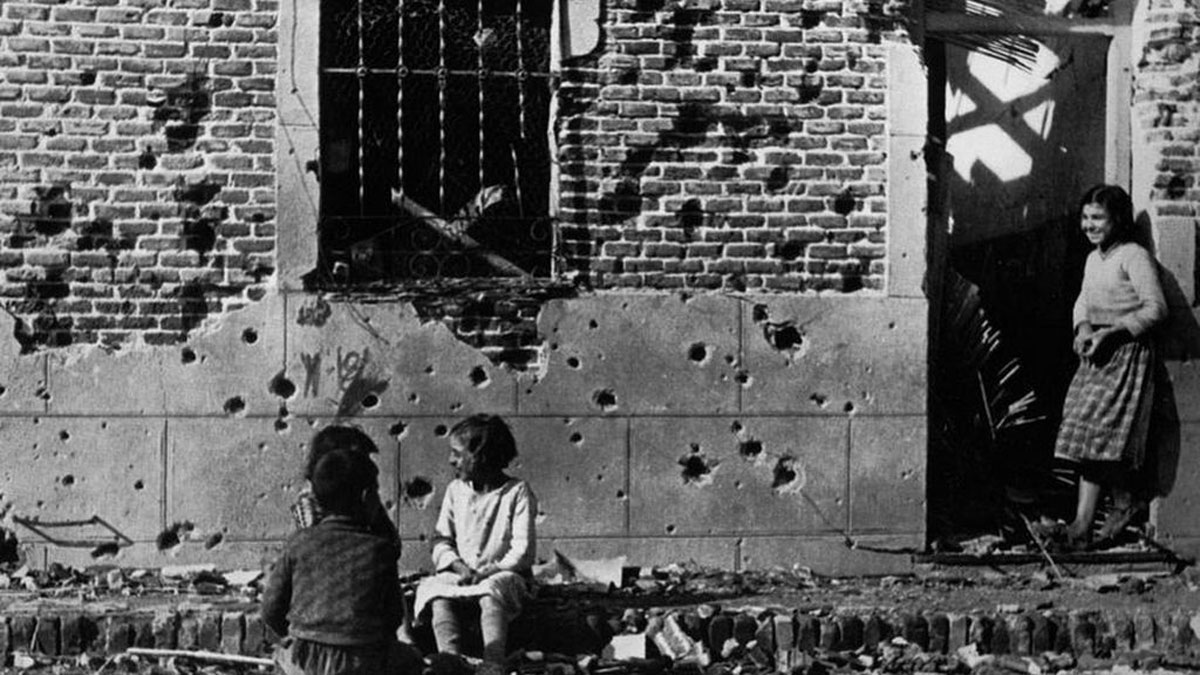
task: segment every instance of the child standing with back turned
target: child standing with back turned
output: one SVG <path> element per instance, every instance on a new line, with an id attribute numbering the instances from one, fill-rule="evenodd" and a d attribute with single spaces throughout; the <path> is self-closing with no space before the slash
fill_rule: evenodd
<path id="1" fill-rule="evenodd" d="M 439 652 L 462 655 L 464 624 L 468 610 L 477 607 L 485 662 L 504 663 L 509 623 L 518 615 L 528 595 L 536 544 L 535 525 L 536 499 L 527 482 L 508 476 L 504 470 L 518 454 L 509 426 L 498 416 L 478 414 L 461 420 L 450 430 L 451 462 L 456 474 L 446 490 L 436 526 L 432 556 L 437 574 L 427 578 L 418 587 L 414 615 L 419 617 L 426 606 L 431 609 L 433 631 Z"/>
<path id="2" fill-rule="evenodd" d="M 420 673 L 420 660 L 395 638 L 404 612 L 397 570 L 398 539 L 372 530 L 372 515 L 377 507 L 377 469 L 367 454 L 349 446 L 325 452 L 315 460 L 310 477 L 312 494 L 324 515 L 316 523 L 293 534 L 269 574 L 262 598 L 263 623 L 283 639 L 275 658 L 284 675 L 373 675 L 379 673 Z"/>

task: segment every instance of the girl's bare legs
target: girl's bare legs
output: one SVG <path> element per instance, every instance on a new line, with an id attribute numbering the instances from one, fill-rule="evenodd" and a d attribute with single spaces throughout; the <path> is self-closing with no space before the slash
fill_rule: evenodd
<path id="1" fill-rule="evenodd" d="M 508 626 L 503 610 L 497 599 L 488 596 L 480 597 L 480 623 L 483 645 L 483 659 L 488 662 L 499 663 L 504 663 L 507 654 L 506 649 Z"/>
<path id="2" fill-rule="evenodd" d="M 439 652 L 458 655 L 462 655 L 462 630 L 457 610 L 452 599 L 438 598 L 432 601 L 432 624 L 436 645 Z"/>
<path id="3" fill-rule="evenodd" d="M 1075 540 L 1085 539 L 1090 530 L 1094 517 L 1101 490 L 1101 485 L 1080 476 L 1079 484 L 1076 517 L 1073 522 L 1068 525 L 1067 532 L 1070 539 Z"/>

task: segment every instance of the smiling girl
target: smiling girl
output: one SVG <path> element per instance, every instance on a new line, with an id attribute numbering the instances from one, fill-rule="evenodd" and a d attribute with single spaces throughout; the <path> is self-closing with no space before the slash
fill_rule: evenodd
<path id="1" fill-rule="evenodd" d="M 1066 528 L 1062 547 L 1069 550 L 1088 548 L 1097 504 L 1104 489 L 1109 491 L 1113 507 L 1097 536 L 1101 541 L 1117 536 L 1145 504 L 1134 498 L 1132 478 L 1144 464 L 1153 388 L 1155 353 L 1148 333 L 1166 318 L 1166 305 L 1158 277 L 1157 264 L 1148 251 L 1133 240 L 1132 200 L 1121 187 L 1102 185 L 1089 189 L 1080 200 L 1080 228 L 1094 248 L 1086 260 L 1082 288 L 1073 309 L 1074 349 L 1080 360 L 1066 396 L 1054 454 L 1079 462 L 1080 477 L 1075 518 Z"/>
<path id="2" fill-rule="evenodd" d="M 518 615 L 528 594 L 536 547 L 535 522 L 537 511 L 536 499 L 528 483 L 505 474 L 505 469 L 518 454 L 509 426 L 498 416 L 479 414 L 461 420 L 449 431 L 450 461 L 456 477 L 448 484 L 435 529 L 432 556 L 437 574 L 422 581 L 417 590 L 414 613 L 420 618 L 426 606 L 431 609 L 433 633 L 440 653 L 463 654 L 464 622 L 478 610 L 484 660 L 498 664 L 504 661 L 509 622 Z"/>

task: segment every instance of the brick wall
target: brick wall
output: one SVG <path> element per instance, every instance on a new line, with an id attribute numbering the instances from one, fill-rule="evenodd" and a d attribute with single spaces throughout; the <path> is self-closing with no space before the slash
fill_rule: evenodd
<path id="1" fill-rule="evenodd" d="M 1141 8 L 1144 14 L 1135 19 L 1135 61 L 1133 133 L 1135 170 L 1134 199 L 1141 200 L 1154 228 L 1158 256 L 1190 301 L 1195 299 L 1197 231 L 1200 226 L 1200 87 L 1200 3 L 1195 0 L 1146 0 Z"/>
<path id="2" fill-rule="evenodd" d="M 138 336 L 150 343 L 171 343 L 182 339 L 208 315 L 225 311 L 260 297 L 275 267 L 274 76 L 276 65 L 276 0 L 70 0 L 63 2 L 4 2 L 0 11 L 0 238 L 1 295 L 8 310 L 22 320 L 17 333 L 25 349 L 81 343 L 117 344 Z"/>
<path id="3" fill-rule="evenodd" d="M 606 45 L 601 56 L 566 69 L 561 90 L 562 242 L 570 266 L 585 273 L 597 287 L 856 291 L 882 288 L 885 269 L 886 85 L 881 6 L 825 0 L 703 0 L 669 3 L 658 0 L 609 0 Z"/>

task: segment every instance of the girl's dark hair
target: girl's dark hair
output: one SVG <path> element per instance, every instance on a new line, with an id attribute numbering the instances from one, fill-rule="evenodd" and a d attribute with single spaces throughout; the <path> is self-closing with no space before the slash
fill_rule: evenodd
<path id="1" fill-rule="evenodd" d="M 364 491 L 376 488 L 378 471 L 373 462 L 366 453 L 344 448 L 339 448 L 323 454 L 316 462 L 311 479 L 313 494 L 320 506 L 328 512 L 344 515 L 354 515 L 361 504 Z"/>
<path id="2" fill-rule="evenodd" d="M 1123 188 L 1113 185 L 1101 184 L 1093 187 L 1086 191 L 1080 201 L 1079 208 L 1081 213 L 1084 206 L 1091 204 L 1098 204 L 1106 210 L 1113 225 L 1113 238 L 1117 241 L 1131 241 L 1135 234 L 1132 203 L 1128 194 Z"/>
<path id="3" fill-rule="evenodd" d="M 379 452 L 379 447 L 361 430 L 354 427 L 334 425 L 326 427 L 317 432 L 310 443 L 309 452 L 305 467 L 304 478 L 312 480 L 316 465 L 323 456 L 333 451 L 343 449 L 363 454 L 364 457 Z"/>
<path id="4" fill-rule="evenodd" d="M 482 459 L 485 463 L 498 469 L 506 468 L 517 455 L 516 444 L 509 425 L 500 416 L 485 414 L 475 414 L 460 421 L 451 428 L 449 436 L 462 440 L 466 450 Z"/>

